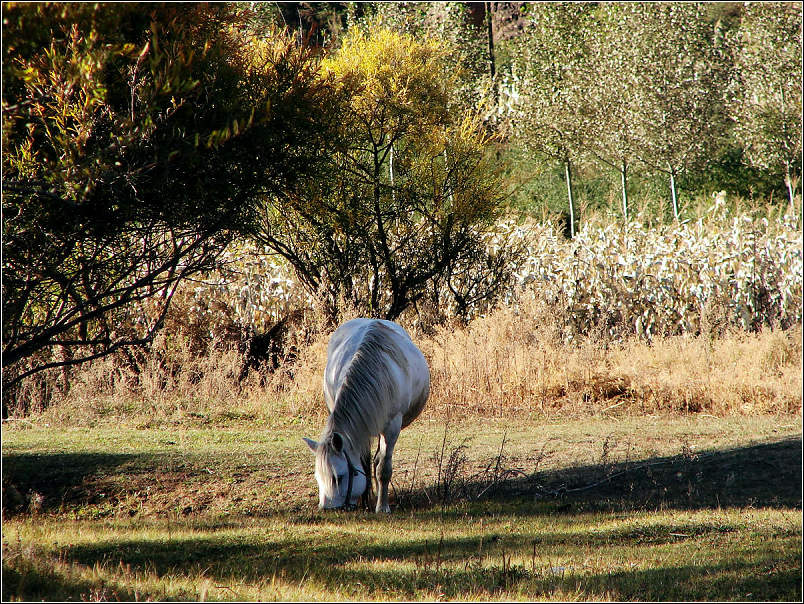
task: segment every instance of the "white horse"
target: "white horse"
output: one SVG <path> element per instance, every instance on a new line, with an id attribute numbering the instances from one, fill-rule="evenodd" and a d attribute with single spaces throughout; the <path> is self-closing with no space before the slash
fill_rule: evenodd
<path id="1" fill-rule="evenodd" d="M 323 380 L 325 400 L 330 413 L 319 442 L 307 438 L 303 439 L 316 455 L 315 475 L 319 488 L 319 508 L 325 509 L 353 507 L 364 493 L 371 492 L 368 479 L 371 439 L 378 435 L 379 441 L 373 464 L 374 477 L 378 485 L 376 512 L 389 512 L 388 489 L 392 473 L 392 456 L 400 431 L 419 415 L 429 395 L 430 374 L 425 358 L 402 327 L 391 321 L 360 318 L 351 320 L 341 325 L 331 336 L 328 347 L 328 358 Z"/>

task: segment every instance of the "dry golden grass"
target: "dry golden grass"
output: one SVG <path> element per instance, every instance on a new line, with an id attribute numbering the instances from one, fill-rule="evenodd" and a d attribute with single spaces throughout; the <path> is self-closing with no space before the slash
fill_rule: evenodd
<path id="1" fill-rule="evenodd" d="M 595 333 L 568 343 L 560 337 L 559 323 L 549 309 L 524 300 L 518 308 L 502 308 L 465 326 L 447 325 L 425 334 L 412 327 L 410 331 L 430 363 L 432 388 L 425 416 L 432 418 L 460 417 L 577 416 L 602 413 L 674 413 L 699 412 L 713 414 L 801 413 L 802 395 L 802 326 L 786 331 L 768 329 L 759 333 L 731 332 L 716 338 L 707 335 L 660 338 L 648 343 L 636 338 L 615 342 Z M 189 343 L 156 341 L 153 353 L 141 359 L 139 372 L 111 357 L 74 372 L 69 391 L 56 399 L 44 413 L 57 423 L 78 424 L 125 420 L 147 426 L 174 422 L 255 419 L 269 423 L 322 422 L 326 415 L 321 388 L 328 334 L 321 331 L 300 349 L 297 361 L 272 373 L 252 371 L 244 381 L 237 381 L 243 358 L 234 350 L 212 350 L 200 355 Z"/>
<path id="2" fill-rule="evenodd" d="M 650 346 L 636 341 L 611 353 L 612 371 L 628 383 L 634 400 L 647 410 L 702 411 L 715 414 L 790 413 L 800 412 L 802 396 L 801 365 L 801 326 L 786 332 L 767 330 L 757 334 L 733 333 L 719 339 L 674 337 L 659 341 Z"/>
<path id="3" fill-rule="evenodd" d="M 442 329 L 433 337 L 419 342 L 430 360 L 433 380 L 431 411 L 457 406 L 461 414 L 503 416 L 521 413 L 577 415 L 607 411 L 662 412 L 704 412 L 712 414 L 800 413 L 802 396 L 801 326 L 786 331 L 768 330 L 754 334 L 736 331 L 715 339 L 705 335 L 658 338 L 649 343 L 635 337 L 615 344 L 596 334 L 568 343 L 561 340 L 549 314 L 505 308 L 471 323 L 466 329 Z"/>

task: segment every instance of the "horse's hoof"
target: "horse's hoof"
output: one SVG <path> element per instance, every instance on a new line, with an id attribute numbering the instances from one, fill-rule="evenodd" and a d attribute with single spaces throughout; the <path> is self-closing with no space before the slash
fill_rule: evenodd
<path id="1" fill-rule="evenodd" d="M 386 505 L 381 507 L 376 510 L 377 513 L 383 513 L 390 514 L 391 511 L 390 506 Z"/>

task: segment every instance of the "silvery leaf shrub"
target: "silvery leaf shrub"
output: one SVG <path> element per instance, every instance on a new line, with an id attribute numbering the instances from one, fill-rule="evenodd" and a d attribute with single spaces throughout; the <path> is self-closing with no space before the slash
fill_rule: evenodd
<path id="1" fill-rule="evenodd" d="M 525 252 L 511 255 L 512 265 L 504 268 L 515 276 L 499 303 L 513 305 L 526 296 L 548 304 L 566 339 L 595 331 L 617 339 L 634 334 L 647 339 L 657 335 L 694 334 L 711 329 L 706 323 L 716 309 L 720 328 L 757 329 L 765 324 L 785 328 L 802 320 L 802 231 L 797 217 L 789 215 L 774 219 L 753 217 L 747 214 L 729 216 L 723 206 L 714 206 L 707 217 L 691 222 L 648 227 L 638 219 L 623 223 L 586 223 L 572 240 L 567 240 L 556 225 L 545 223 L 518 223 L 515 219 L 499 223 L 497 233 L 486 238 L 487 251 L 494 258 L 513 244 Z M 220 268 L 193 285 L 189 312 L 198 314 L 204 323 L 214 325 L 216 321 L 232 321 L 243 330 L 262 332 L 294 309 L 311 307 L 316 299 L 296 282 L 290 268 L 279 258 L 265 253 L 252 244 L 242 243 L 227 250 Z M 459 311 L 446 285 L 435 294 L 441 317 L 452 317 Z M 483 300 L 470 309 L 470 317 L 492 311 Z"/>
<path id="2" fill-rule="evenodd" d="M 520 296 L 530 296 L 551 303 L 563 319 L 563 330 L 567 338 L 601 328 L 612 338 L 635 334 L 648 339 L 658 334 L 700 333 L 708 310 L 717 306 L 724 310 L 724 326 L 753 330 L 769 325 L 785 328 L 802 320 L 802 234 L 794 218 L 786 217 L 772 224 L 767 218 L 756 219 L 743 215 L 714 223 L 708 220 L 648 228 L 636 220 L 625 224 L 586 224 L 572 241 L 564 240 L 553 226 L 516 227 L 529 242 L 528 260 L 517 272 Z"/>

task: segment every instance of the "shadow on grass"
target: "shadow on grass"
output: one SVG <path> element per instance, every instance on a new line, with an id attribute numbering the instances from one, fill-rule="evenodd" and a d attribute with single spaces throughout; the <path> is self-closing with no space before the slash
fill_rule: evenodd
<path id="1" fill-rule="evenodd" d="M 2 602 L 15 600 L 76 601 L 103 601 L 107 600 L 130 601 L 138 601 L 141 597 L 139 593 L 125 588 L 111 587 L 102 582 L 78 578 L 69 573 L 65 576 L 45 561 L 25 561 L 19 565 L 4 559 L 2 569 Z"/>
<path id="2" fill-rule="evenodd" d="M 626 462 L 585 465 L 527 473 L 506 471 L 504 467 L 497 475 L 470 476 L 459 468 L 446 490 L 442 479 L 438 484 L 396 488 L 394 508 L 400 512 L 443 514 L 506 513 L 518 515 L 553 513 L 573 514 L 599 510 L 606 511 L 667 508 L 698 509 L 751 506 L 784 508 L 801 507 L 802 437 L 793 438 L 738 448 Z M 33 511 L 51 512 L 108 502 L 110 496 L 122 498 L 131 493 L 156 487 L 169 494 L 191 483 L 205 485 L 227 480 L 232 468 L 215 468 L 211 459 L 189 460 L 177 454 L 11 454 L 3 456 L 3 513 L 6 517 Z M 270 516 L 314 508 L 313 500 L 252 510 L 255 516 Z M 257 458 L 236 470 L 252 476 L 264 471 L 264 460 Z M 294 473 L 269 479 L 297 487 L 298 477 Z M 208 469 L 211 464 L 216 471 L 213 476 Z M 235 486 L 231 496 L 239 495 Z M 457 512 L 454 504 L 463 504 Z"/>
<path id="3" fill-rule="evenodd" d="M 801 437 L 745 447 L 613 464 L 592 464 L 492 480 L 458 476 L 446 505 L 434 500 L 433 486 L 397 493 L 397 516 L 339 512 L 334 515 L 312 512 L 313 502 L 299 513 L 286 508 L 263 512 L 263 516 L 284 515 L 289 524 L 327 523 L 336 517 L 366 530 L 326 539 L 289 533 L 278 539 L 249 531 L 226 532 L 228 526 L 243 528 L 243 523 L 198 518 L 197 530 L 180 536 L 125 540 L 112 533 L 109 540 L 66 547 L 55 553 L 63 562 L 114 569 L 119 566 L 163 576 L 204 576 L 221 582 L 258 583 L 276 578 L 299 584 L 309 580 L 343 597 L 420 597 L 422 591 L 451 598 L 482 593 L 491 597 L 525 593 L 535 597 L 592 597 L 627 600 L 733 600 L 737 599 L 796 600 L 801 599 L 801 534 L 795 527 L 774 533 L 772 540 L 761 536 L 730 538 L 743 529 L 737 525 L 684 523 L 632 528 L 496 533 L 488 529 L 469 536 L 426 540 L 405 538 L 404 531 L 391 542 L 372 541 L 371 526 L 400 520 L 400 524 L 438 520 L 458 532 L 471 517 L 540 515 L 558 517 L 596 511 L 762 507 L 785 509 L 801 507 Z M 60 509 L 74 499 L 84 501 L 99 497 L 97 490 L 108 479 L 137 489 L 168 464 L 182 464 L 170 455 L 14 454 L 4 456 L 3 483 L 44 494 L 45 508 Z M 708 558 L 657 568 L 630 568 L 595 575 L 589 568 L 556 568 L 540 566 L 541 552 L 671 546 L 686 540 L 723 543 L 723 547 L 707 546 Z M 132 594 L 51 570 L 30 567 L 28 560 L 4 562 L 2 598 L 57 599 L 95 594 L 109 599 L 129 599 Z M 176 472 L 177 480 L 198 480 L 203 471 L 189 462 Z M 527 562 L 511 565 L 511 553 Z M 163 592 L 137 595 L 165 599 Z M 182 599 L 197 599 L 198 593 L 186 593 Z M 372 564 L 380 560 L 397 564 Z"/>
<path id="4" fill-rule="evenodd" d="M 503 470 L 501 478 L 492 476 L 464 479 L 459 475 L 453 479 L 449 492 L 433 488 L 403 489 L 398 493 L 397 510 L 418 510 L 429 507 L 440 514 L 450 512 L 442 505 L 468 501 L 470 512 L 484 513 L 491 505 L 497 513 L 528 514 L 543 512 L 571 514 L 593 511 L 621 511 L 641 509 L 709 509 L 721 507 L 739 507 L 802 508 L 802 440 L 799 436 L 777 441 L 736 448 L 626 462 L 581 465 L 563 469 L 539 471 L 528 474 L 518 472 L 512 477 Z"/>
<path id="5" fill-rule="evenodd" d="M 71 506 L 82 506 L 96 504 L 106 498 L 109 485 L 117 483 L 128 489 L 137 488 L 154 476 L 154 472 L 176 466 L 175 456 L 164 454 L 135 454 L 73 453 L 35 454 L 24 453 L 3 455 L 3 513 L 5 517 L 27 512 L 47 512 L 67 509 Z"/>
<path id="6" fill-rule="evenodd" d="M 202 577 L 223 583 L 268 585 L 275 579 L 298 586 L 307 580 L 342 597 L 399 597 L 411 599 L 439 591 L 449 598 L 483 593 L 492 598 L 514 592 L 534 597 L 573 594 L 584 597 L 626 600 L 800 600 L 800 541 L 792 530 L 771 540 L 763 540 L 748 550 L 739 545 L 710 549 L 706 558 L 658 568 L 625 568 L 617 572 L 595 573 L 586 568 L 544 566 L 542 552 L 563 550 L 560 546 L 580 548 L 628 548 L 658 545 L 678 539 L 679 530 L 688 531 L 690 537 L 711 539 L 739 529 L 735 526 L 680 526 L 667 524 L 650 527 L 649 532 L 595 529 L 542 532 L 537 537 L 526 531 L 501 535 L 487 534 L 446 538 L 433 542 L 401 537 L 385 543 L 372 542 L 363 535 L 347 535 L 333 540 L 289 535 L 278 540 L 254 534 L 193 536 L 168 540 L 110 540 L 64 548 L 59 554 L 62 559 L 91 567 L 120 568 L 152 572 L 163 577 Z M 11 591 L 15 597 L 34 598 L 47 597 L 55 592 Z M 67 589 L 66 593 L 75 593 L 75 588 L 58 584 L 54 589 Z M 512 553 L 525 562 L 510 564 Z M 188 593 L 180 597 L 194 599 L 198 594 Z M 165 594 L 140 594 L 160 598 Z M 535 554 L 529 563 L 528 554 L 533 550 Z"/>

